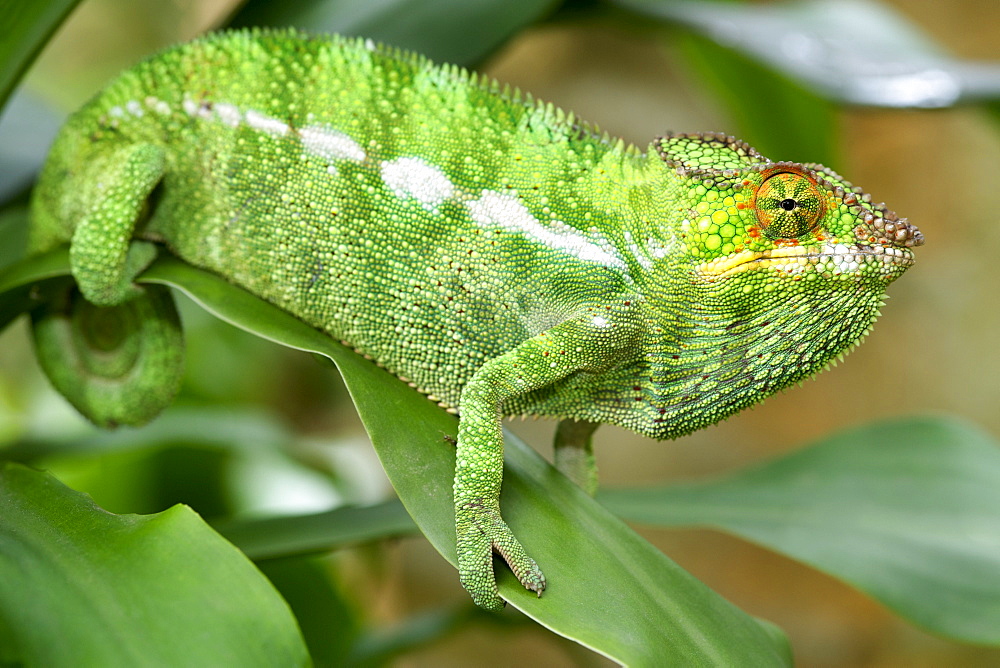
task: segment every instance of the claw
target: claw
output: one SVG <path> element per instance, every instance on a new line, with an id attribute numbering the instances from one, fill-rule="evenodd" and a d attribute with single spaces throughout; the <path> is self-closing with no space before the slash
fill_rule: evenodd
<path id="1" fill-rule="evenodd" d="M 463 586 L 470 594 L 477 605 L 491 611 L 502 611 L 506 603 L 498 594 L 493 566 L 493 551 L 501 556 L 525 588 L 536 593 L 540 597 L 546 586 L 545 577 L 535 561 L 527 555 L 524 549 L 501 517 L 498 509 L 485 509 L 480 506 L 467 506 L 458 510 L 457 519 L 458 554 L 460 577 Z"/>

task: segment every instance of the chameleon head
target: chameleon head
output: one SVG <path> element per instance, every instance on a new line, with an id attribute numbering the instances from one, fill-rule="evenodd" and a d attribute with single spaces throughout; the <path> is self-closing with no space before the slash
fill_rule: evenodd
<path id="1" fill-rule="evenodd" d="M 740 281 L 768 280 L 773 288 L 781 281 L 817 281 L 829 287 L 843 282 L 887 285 L 913 263 L 912 247 L 923 244 L 923 237 L 917 228 L 880 204 L 872 204 L 870 197 L 829 169 L 819 165 L 769 161 L 745 143 L 723 135 L 667 135 L 654 142 L 661 157 L 683 177 L 688 193 L 680 198 L 687 206 L 680 231 L 699 279 L 712 283 L 747 274 Z"/>
<path id="2" fill-rule="evenodd" d="M 658 438 L 672 437 L 718 421 L 820 370 L 861 341 L 878 315 L 887 286 L 913 263 L 912 248 L 923 243 L 921 232 L 823 166 L 770 161 L 746 144 L 724 135 L 703 135 L 671 135 L 655 139 L 654 150 L 675 174 L 664 180 L 671 221 L 664 246 L 675 250 L 654 266 L 645 288 L 658 335 L 649 342 L 647 358 L 658 388 L 650 434 Z"/>

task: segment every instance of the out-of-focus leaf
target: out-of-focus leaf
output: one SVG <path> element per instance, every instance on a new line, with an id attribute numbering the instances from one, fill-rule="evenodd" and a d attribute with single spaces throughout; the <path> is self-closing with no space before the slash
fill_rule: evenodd
<path id="1" fill-rule="evenodd" d="M 12 206 L 0 212 L 0 253 L 0 271 L 18 261 L 23 257 L 27 243 L 28 215 L 27 207 Z"/>
<path id="2" fill-rule="evenodd" d="M 0 4 L 0 107 L 2 107 L 19 80 L 49 37 L 80 0 L 7 0 Z"/>
<path id="3" fill-rule="evenodd" d="M 329 667 L 353 665 L 348 659 L 360 633 L 361 622 L 358 611 L 343 597 L 333 582 L 328 568 L 317 559 L 300 558 L 269 561 L 259 566 L 288 602 L 299 621 L 314 664 L 318 667 Z"/>
<path id="4" fill-rule="evenodd" d="M 369 667 L 391 665 L 392 659 L 438 641 L 475 621 L 486 621 L 494 625 L 500 624 L 513 625 L 531 623 L 524 616 L 508 613 L 494 615 L 469 604 L 458 607 L 436 609 L 411 616 L 388 629 L 378 629 L 361 637 L 352 650 L 348 662 L 350 666 Z"/>
<path id="5" fill-rule="evenodd" d="M 68 249 L 60 249 L 58 251 L 24 260 L 0 269 L 0 330 L 4 329 L 13 319 L 39 304 L 46 287 L 51 289 L 58 281 L 69 280 L 69 258 Z"/>
<path id="6" fill-rule="evenodd" d="M 308 515 L 227 521 L 216 525 L 216 530 L 242 550 L 250 559 L 259 560 L 306 554 L 379 539 L 394 537 L 416 532 L 417 528 L 398 499 L 366 507 L 343 507 L 330 511 Z"/>
<path id="7" fill-rule="evenodd" d="M 996 440 L 971 425 L 954 419 L 929 417 L 887 421 L 858 428 L 828 438 L 795 453 L 723 479 L 648 489 L 608 490 L 598 496 L 605 505 L 629 520 L 662 526 L 702 525 L 719 528 L 793 557 L 852 584 L 918 624 L 943 635 L 977 643 L 1000 644 L 1000 476 L 1000 449 Z"/>
<path id="8" fill-rule="evenodd" d="M 29 463 L 53 455 L 75 455 L 86 456 L 123 450 L 145 449 L 180 443 L 191 443 L 206 447 L 230 450 L 279 449 L 286 448 L 294 442 L 294 435 L 279 422 L 258 410 L 239 410 L 216 408 L 175 407 L 144 427 L 138 428 L 120 427 L 113 431 L 88 431 L 83 434 L 60 435 L 38 434 L 34 439 L 28 438 L 12 444 L 3 450 L 4 459 Z"/>
<path id="9" fill-rule="evenodd" d="M 838 138 L 834 105 L 811 92 L 782 74 L 769 69 L 735 51 L 720 46 L 698 34 L 676 34 L 674 40 L 693 66 L 698 80 L 708 87 L 725 106 L 727 113 L 735 122 L 740 138 L 748 142 L 770 159 L 820 163 L 838 167 Z"/>
<path id="10" fill-rule="evenodd" d="M 249 0 L 232 19 L 231 24 L 236 27 L 253 26 L 293 26 L 313 32 L 327 32 L 366 37 L 385 44 L 415 51 L 436 61 L 468 66 L 480 62 L 519 29 L 547 15 L 559 4 L 559 0 L 520 0 L 516 3 L 505 0 L 382 0 L 367 2 L 352 0 L 286 0 L 282 3 L 265 0 Z"/>
<path id="11" fill-rule="evenodd" d="M 551 584 L 541 599 L 523 589 L 507 569 L 499 569 L 500 593 L 518 609 L 552 630 L 620 662 L 646 666 L 656 662 L 781 665 L 791 662 L 786 639 L 774 626 L 749 617 L 690 576 L 544 462 L 534 451 L 508 434 L 503 501 L 505 516 L 530 552 L 544 567 Z M 444 438 L 455 433 L 456 420 L 380 368 L 293 317 L 210 274 L 168 257 L 159 259 L 139 280 L 179 288 L 219 317 L 239 327 L 288 346 L 328 356 L 338 364 L 384 466 L 403 503 L 424 534 L 446 558 L 455 563 L 455 537 L 452 494 L 454 449 Z"/>
<path id="12" fill-rule="evenodd" d="M 285 666 L 306 665 L 309 660 L 302 637 L 289 608 L 262 574 L 238 551 L 211 530 L 187 507 L 177 506 L 153 516 L 113 515 L 98 508 L 88 497 L 68 489 L 52 477 L 12 463 L 0 465 L 0 664 L 54 666 L 197 665 Z"/>
<path id="13" fill-rule="evenodd" d="M 610 0 L 614 4 L 626 10 L 684 25 L 767 65 L 832 100 L 851 104 L 903 108 L 941 108 L 961 102 L 1000 98 L 1000 63 L 958 60 L 945 55 L 932 41 L 888 6 L 868 0 L 803 0 L 775 3 L 737 3 L 682 0 Z M 755 82 L 748 78 L 743 84 L 751 89 Z"/>

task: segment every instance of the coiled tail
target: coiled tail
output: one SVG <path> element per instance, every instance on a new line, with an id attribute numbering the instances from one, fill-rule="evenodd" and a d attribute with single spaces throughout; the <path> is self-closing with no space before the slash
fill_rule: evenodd
<path id="1" fill-rule="evenodd" d="M 107 307 L 96 306 L 85 300 L 77 288 L 72 285 L 32 314 L 33 333 L 37 356 L 44 371 L 56 389 L 82 414 L 97 425 L 108 428 L 123 424 L 137 426 L 148 422 L 171 403 L 179 388 L 183 370 L 183 338 L 180 320 L 169 289 L 161 286 L 145 286 L 140 294 L 119 305 Z"/>

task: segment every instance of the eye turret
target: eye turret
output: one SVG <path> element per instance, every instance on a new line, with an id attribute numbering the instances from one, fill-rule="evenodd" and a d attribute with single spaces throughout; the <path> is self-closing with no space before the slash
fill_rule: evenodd
<path id="1" fill-rule="evenodd" d="M 818 186 L 815 181 L 802 174 L 791 172 L 779 172 L 770 176 L 758 187 L 753 200 L 753 209 L 765 235 L 770 238 L 797 238 L 815 229 L 824 211 L 823 200 Z"/>

